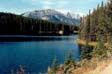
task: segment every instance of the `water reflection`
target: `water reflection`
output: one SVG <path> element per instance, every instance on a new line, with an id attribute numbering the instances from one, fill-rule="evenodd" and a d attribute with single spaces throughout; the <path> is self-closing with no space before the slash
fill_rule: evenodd
<path id="1" fill-rule="evenodd" d="M 54 41 L 67 40 L 73 40 L 74 39 L 74 35 L 72 36 L 31 36 L 17 35 L 0 35 L 0 41 Z M 77 35 L 76 36 L 77 38 Z"/>
<path id="2" fill-rule="evenodd" d="M 6 42 L 0 42 L 0 72 L 1 72 L 0 74 L 5 74 L 6 72 L 10 72 L 11 69 L 17 70 L 19 65 L 20 65 L 24 66 L 27 71 L 30 72 L 37 72 L 35 73 L 42 72 L 47 72 L 48 65 L 49 66 L 50 66 L 55 56 L 57 56 L 58 65 L 59 64 L 65 63 L 64 62 L 67 56 L 69 51 L 71 51 L 73 55 L 74 59 L 79 60 L 80 58 L 80 46 L 78 46 L 78 44 L 74 41 L 76 40 L 78 36 L 76 35 L 72 35 L 74 36 L 38 36 L 34 37 L 36 36 L 30 37 L 32 36 L 28 37 L 18 37 L 20 38 L 23 38 L 23 41 L 18 39 L 19 38 L 17 37 L 14 37 L 17 41 L 12 42 L 11 40 L 11 43 L 9 39 L 8 39 L 9 41 L 9 42 L 5 41 Z M 14 40 L 13 37 L 3 37 L 3 38 L 10 38 Z M 26 38 L 26 42 L 25 40 Z"/>

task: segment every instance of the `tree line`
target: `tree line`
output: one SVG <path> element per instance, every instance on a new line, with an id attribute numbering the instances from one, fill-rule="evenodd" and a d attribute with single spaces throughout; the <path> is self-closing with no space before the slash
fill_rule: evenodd
<path id="1" fill-rule="evenodd" d="M 8 13 L 0 12 L 0 35 L 40 35 L 42 33 L 50 34 L 54 34 L 54 35 L 58 33 L 60 30 L 64 31 L 64 34 L 68 34 L 72 33 L 73 30 L 78 30 L 78 27 L 73 25 L 69 25 L 65 23 L 56 23 L 43 20 L 37 19 L 27 18 L 20 15 L 16 15 L 11 13 Z"/>
<path id="2" fill-rule="evenodd" d="M 112 40 L 111 37 L 112 39 L 112 0 L 109 0 L 105 5 L 102 1 L 101 5 L 98 5 L 96 9 L 93 9 L 92 13 L 90 9 L 89 12 L 90 13 L 86 16 L 84 16 L 81 18 L 80 31 L 80 39 L 91 41 L 98 41 L 98 40 L 106 42 Z"/>

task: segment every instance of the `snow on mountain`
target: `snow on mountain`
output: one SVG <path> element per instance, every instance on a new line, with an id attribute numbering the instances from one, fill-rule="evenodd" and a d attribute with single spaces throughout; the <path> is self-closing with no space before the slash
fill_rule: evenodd
<path id="1" fill-rule="evenodd" d="M 54 22 L 63 22 L 69 24 L 76 24 L 80 23 L 80 16 L 75 14 L 72 14 L 68 12 L 66 15 L 62 13 L 52 9 L 49 9 L 45 10 L 38 10 L 30 12 L 23 13 L 22 15 L 25 17 L 34 18 L 35 19 L 39 19 L 46 20 Z"/>
<path id="2" fill-rule="evenodd" d="M 75 14 L 68 12 L 66 15 L 67 17 L 75 19 L 80 19 L 80 15 L 79 14 Z"/>

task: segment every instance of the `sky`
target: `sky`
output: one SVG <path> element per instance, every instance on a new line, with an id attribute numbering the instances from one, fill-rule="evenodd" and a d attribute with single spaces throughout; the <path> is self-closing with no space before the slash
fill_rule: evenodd
<path id="1" fill-rule="evenodd" d="M 72 13 L 77 14 L 84 15 L 88 14 L 89 9 L 91 9 L 96 8 L 99 3 L 100 5 L 102 1 L 104 1 L 105 4 L 108 0 L 4 0 L 0 0 L 0 12 L 9 12 L 17 14 L 21 14 L 28 11 L 38 10 L 47 9 L 54 9 L 62 12 L 63 13 L 71 12 Z"/>

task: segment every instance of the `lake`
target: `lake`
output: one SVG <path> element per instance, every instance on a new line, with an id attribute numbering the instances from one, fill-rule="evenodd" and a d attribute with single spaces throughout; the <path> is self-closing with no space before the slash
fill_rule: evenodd
<path id="1" fill-rule="evenodd" d="M 68 36 L 37 36 L 33 38 L 37 38 L 34 41 L 32 36 L 32 40 L 28 41 L 16 41 L 10 42 L 12 41 L 5 42 L 7 41 L 3 42 L 0 42 L 0 74 L 10 74 L 11 70 L 17 71 L 17 70 L 20 64 L 21 65 L 25 68 L 26 73 L 27 72 L 32 72 L 30 73 L 34 72 L 36 73 L 43 72 L 41 73 L 47 72 L 47 69 L 49 65 L 50 67 L 55 56 L 57 57 L 58 64 L 63 64 L 68 54 L 68 52 L 72 52 L 74 59 L 79 60 L 80 58 L 80 50 L 78 44 L 76 42 L 77 37 L 78 39 L 78 35 L 72 35 Z"/>

